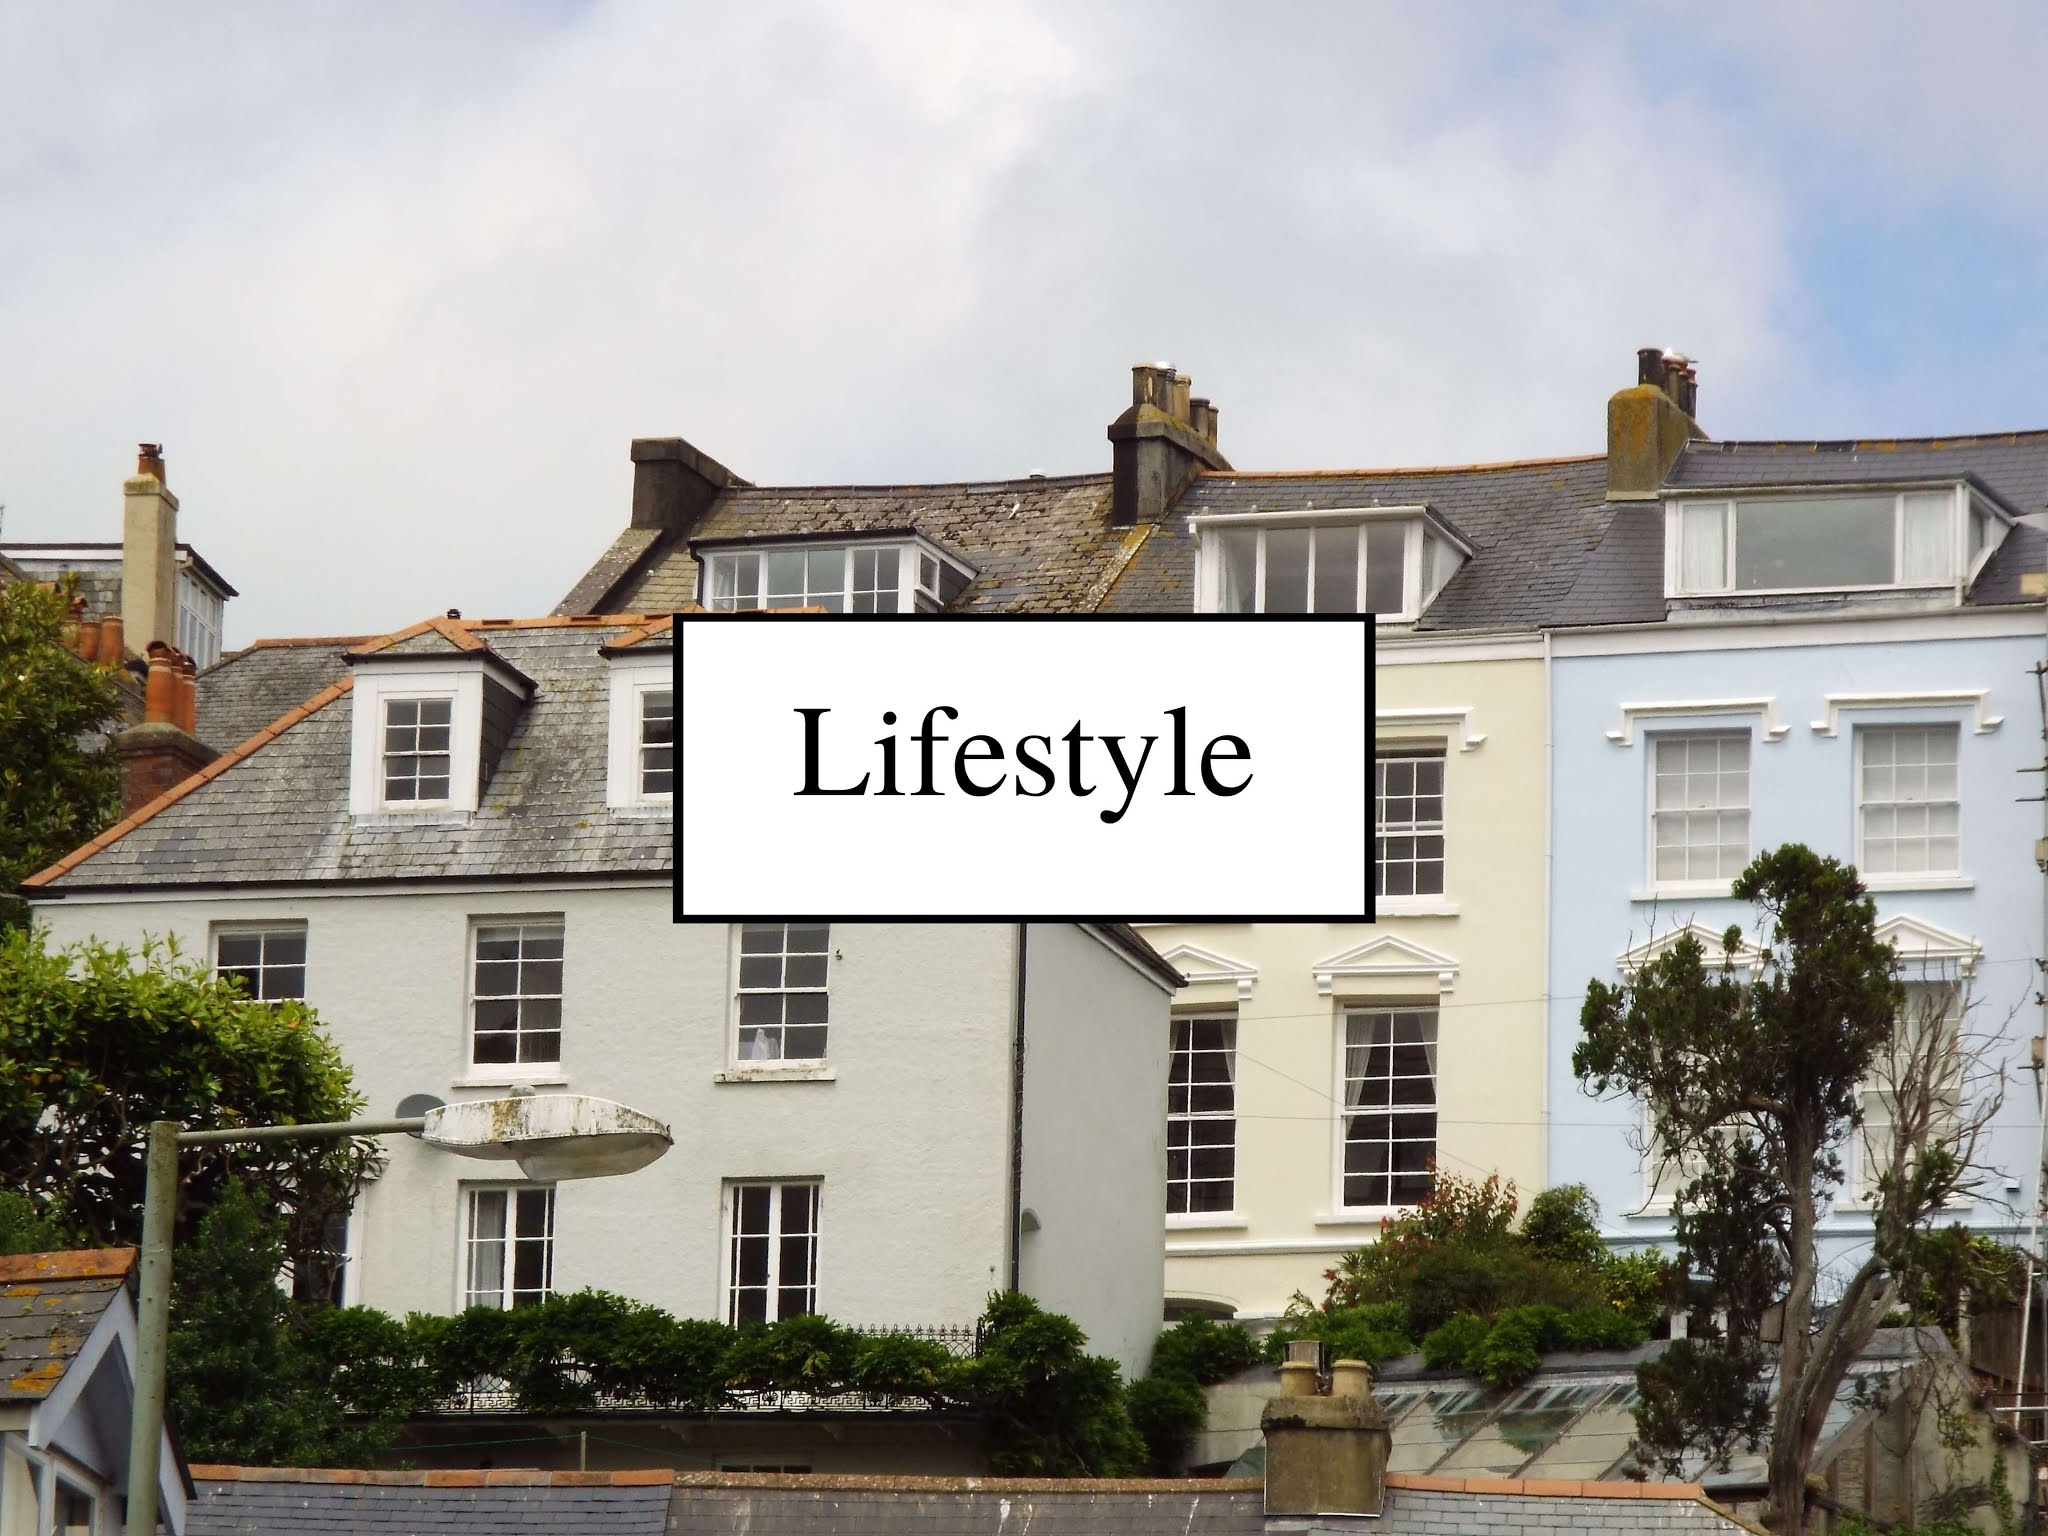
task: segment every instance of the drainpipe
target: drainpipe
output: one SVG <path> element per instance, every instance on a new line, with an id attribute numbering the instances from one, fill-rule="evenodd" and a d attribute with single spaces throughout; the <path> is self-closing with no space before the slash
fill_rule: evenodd
<path id="1" fill-rule="evenodd" d="M 1551 1132 L 1550 1099 L 1551 1074 L 1553 1070 L 1551 1017 L 1553 1000 L 1550 995 L 1554 886 L 1554 810 L 1553 806 L 1554 700 L 1552 688 L 1552 633 L 1548 628 L 1542 629 L 1542 664 L 1544 844 L 1542 907 L 1541 1024 L 1542 1069 L 1540 1075 L 1539 1122 L 1540 1126 L 1539 1177 L 1541 1187 L 1548 1188 L 1549 1139 Z"/>
<path id="2" fill-rule="evenodd" d="M 1016 958 L 1013 1025 L 1011 1132 L 1008 1227 L 1009 1265 L 1007 1290 L 1015 1293 L 1020 1287 L 1022 1218 L 1022 1192 L 1026 993 L 1026 974 L 1028 925 L 1020 921 L 1016 926 Z"/>

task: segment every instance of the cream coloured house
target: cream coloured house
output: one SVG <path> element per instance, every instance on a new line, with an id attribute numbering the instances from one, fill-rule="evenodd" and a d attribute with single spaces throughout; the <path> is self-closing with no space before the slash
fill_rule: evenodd
<path id="1" fill-rule="evenodd" d="M 1385 1218 L 1422 1198 L 1437 1167 L 1480 1178 L 1496 1172 L 1530 1192 L 1544 1183 L 1544 659 L 1538 638 L 1381 636 L 1377 674 L 1378 923 L 1145 925 L 1146 936 L 1190 983 L 1176 998 L 1168 1128 L 1167 1290 L 1170 1308 L 1273 1318 L 1298 1289 L 1320 1295 L 1323 1274 L 1343 1251 L 1375 1240 Z"/>

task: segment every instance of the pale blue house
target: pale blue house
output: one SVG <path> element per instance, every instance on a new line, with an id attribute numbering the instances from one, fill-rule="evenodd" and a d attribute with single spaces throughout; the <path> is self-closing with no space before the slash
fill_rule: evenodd
<path id="1" fill-rule="evenodd" d="M 1880 443 L 1718 443 L 1690 439 L 1691 371 L 1645 357 L 1645 386 L 1616 397 L 1609 461 L 1608 526 L 1583 563 L 1550 641 L 1549 1182 L 1589 1185 L 1614 1242 L 1669 1244 L 1671 1171 L 1644 1166 L 1635 1105 L 1585 1096 L 1569 1065 L 1588 980 L 1615 980 L 1689 924 L 1714 935 L 1753 916 L 1728 894 L 1730 878 L 1758 852 L 1794 840 L 1857 865 L 1877 899 L 1882 925 L 1924 998 L 1965 997 L 1960 1028 L 2008 1068 L 2005 1103 L 1983 1152 L 1991 1173 L 1955 1219 L 2009 1237 L 2023 1235 L 2033 1205 L 2039 1123 L 2027 1058 L 2041 1023 L 2036 962 L 2043 952 L 2044 882 L 2034 851 L 2042 830 L 2042 716 L 2033 669 L 2048 652 L 2041 600 L 2023 594 L 2023 577 L 2048 563 L 2037 521 L 2048 508 L 2048 433 Z M 1852 1147 L 1847 1188 L 1826 1228 L 1830 1258 L 1851 1258 L 1870 1236 L 1862 1155 Z"/>

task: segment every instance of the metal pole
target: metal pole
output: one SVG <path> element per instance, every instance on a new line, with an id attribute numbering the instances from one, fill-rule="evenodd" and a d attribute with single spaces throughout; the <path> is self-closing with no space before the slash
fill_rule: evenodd
<path id="1" fill-rule="evenodd" d="M 158 1508 L 159 1455 L 164 1423 L 172 1238 L 178 1180 L 177 1157 L 178 1127 L 174 1121 L 155 1121 L 148 1131 L 136 1357 L 129 1455 L 125 1536 L 155 1536 Z"/>
<path id="2" fill-rule="evenodd" d="M 425 1117 L 318 1123 L 182 1132 L 176 1136 L 177 1145 L 181 1147 L 297 1140 L 340 1139 L 350 1137 L 415 1132 L 425 1129 Z"/>

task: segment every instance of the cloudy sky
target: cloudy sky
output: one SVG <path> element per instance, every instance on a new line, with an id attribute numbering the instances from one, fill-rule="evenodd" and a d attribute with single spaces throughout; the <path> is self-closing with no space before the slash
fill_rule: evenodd
<path id="1" fill-rule="evenodd" d="M 0 9 L 0 491 L 6 540 L 115 539 L 136 441 L 163 440 L 187 538 L 238 586 L 227 637 L 382 630 L 454 606 L 476 616 L 545 613 L 627 519 L 630 437 L 681 434 L 756 483 L 977 478 L 1104 469 L 1132 361 L 1170 359 L 1219 403 L 1224 449 L 1241 468 L 1327 467 L 1472 460 L 1598 450 L 1607 393 L 1632 381 L 1636 347 L 1667 344 L 1700 359 L 1702 421 L 1714 436 L 1906 435 L 2048 426 L 2048 202 L 2040 187 L 2048 114 L 2048 7 L 1976 5 L 1965 28 L 1926 6 L 1144 4 L 1105 0 L 805 0 L 122 6 L 86 2 Z"/>

